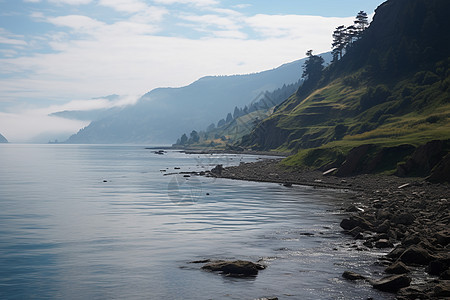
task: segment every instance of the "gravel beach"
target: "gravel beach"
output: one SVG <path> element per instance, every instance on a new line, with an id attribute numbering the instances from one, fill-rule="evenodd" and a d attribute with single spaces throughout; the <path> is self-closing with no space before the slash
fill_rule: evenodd
<path id="1" fill-rule="evenodd" d="M 305 185 L 323 188 L 345 189 L 354 191 L 350 197 L 351 205 L 341 208 L 349 214 L 340 224 L 344 234 L 350 234 L 361 245 L 354 251 L 370 251 L 377 248 L 388 248 L 393 249 L 384 257 L 380 258 L 380 262 L 386 265 L 385 278 L 368 278 L 347 271 L 342 276 L 348 280 L 367 280 L 377 289 L 398 294 L 397 299 L 450 299 L 450 184 L 431 184 L 423 178 L 402 178 L 394 176 L 365 174 L 349 177 L 335 177 L 332 169 L 329 173 L 316 171 L 299 171 L 285 168 L 279 164 L 281 159 L 267 159 L 252 163 L 242 163 L 238 166 L 224 168 L 220 165 L 211 170 L 211 176 L 240 180 L 271 182 L 279 183 L 288 187 L 294 185 Z M 417 270 L 424 274 L 420 280 L 416 280 Z M 410 272 L 412 268 L 416 272 Z"/>

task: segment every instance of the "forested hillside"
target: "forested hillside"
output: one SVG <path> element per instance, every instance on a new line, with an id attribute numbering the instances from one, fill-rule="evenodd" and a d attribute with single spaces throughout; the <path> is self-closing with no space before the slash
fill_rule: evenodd
<path id="1" fill-rule="evenodd" d="M 377 9 L 373 22 L 362 34 L 347 44 L 342 57 L 335 55 L 335 61 L 328 67 L 320 71 L 320 76 L 310 77 L 298 91 L 278 107 L 272 115 L 257 125 L 251 133 L 243 138 L 239 146 L 259 150 L 277 150 L 290 151 L 296 154 L 283 162 L 287 165 L 319 168 L 340 167 L 352 158 L 356 164 L 345 173 L 384 171 L 401 173 L 399 165 L 408 164 L 418 147 L 434 140 L 442 140 L 435 150 L 438 161 L 449 151 L 450 127 L 450 32 L 450 20 L 446 15 L 450 10 L 450 0 L 388 0 Z M 405 168 L 404 173 L 416 174 L 415 168 Z M 316 57 L 310 53 L 310 60 Z"/>

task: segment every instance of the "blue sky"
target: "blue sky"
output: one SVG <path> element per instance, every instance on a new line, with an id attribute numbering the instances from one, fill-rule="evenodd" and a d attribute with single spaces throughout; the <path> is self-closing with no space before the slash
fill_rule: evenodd
<path id="1" fill-rule="evenodd" d="M 251 73 L 273 68 L 285 63 L 302 58 L 307 49 L 314 49 L 316 53 L 330 51 L 332 29 L 340 25 L 350 25 L 358 11 L 363 10 L 370 14 L 384 1 L 380 0 L 277 0 L 106 0 L 0 0 L 0 132 L 12 141 L 21 142 L 34 141 L 45 133 L 57 135 L 74 133 L 88 123 L 46 116 L 51 112 L 74 109 L 83 110 L 124 105 L 135 102 L 139 96 L 156 87 L 186 85 L 203 76 Z M 123 97 L 113 102 L 100 97 L 118 93 Z"/>

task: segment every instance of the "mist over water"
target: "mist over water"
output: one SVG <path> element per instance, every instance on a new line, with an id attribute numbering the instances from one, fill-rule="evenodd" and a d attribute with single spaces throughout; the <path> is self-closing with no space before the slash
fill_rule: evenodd
<path id="1" fill-rule="evenodd" d="M 353 241 L 340 233 L 339 222 L 342 217 L 335 210 L 347 195 L 343 192 L 296 186 L 287 188 L 277 184 L 245 182 L 194 176 L 163 175 L 167 173 L 197 171 L 211 168 L 217 164 L 238 164 L 242 161 L 256 161 L 259 157 L 246 155 L 189 155 L 173 151 L 158 155 L 142 146 L 59 145 L 0 145 L 0 299 L 42 299 L 46 298 L 85 299 L 250 299 L 266 296 L 277 296 L 281 299 L 392 299 L 391 295 L 372 290 L 367 283 L 348 282 L 341 278 L 342 271 L 351 270 L 366 274 L 381 273 L 381 266 L 366 267 L 376 260 L 376 254 L 349 251 L 345 244 Z M 243 259 L 255 261 L 260 260 L 269 267 L 254 278 L 244 279 L 230 278 L 200 270 L 201 265 L 189 263 L 201 259 Z"/>

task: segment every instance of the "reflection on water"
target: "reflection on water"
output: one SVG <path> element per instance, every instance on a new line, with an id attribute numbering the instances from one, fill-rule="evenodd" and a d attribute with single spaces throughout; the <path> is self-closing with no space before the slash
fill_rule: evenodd
<path id="1" fill-rule="evenodd" d="M 389 299 L 390 295 L 376 292 L 365 283 L 346 282 L 340 276 L 344 270 L 354 270 L 368 275 L 382 269 L 375 266 L 367 269 L 376 259 L 372 254 L 351 252 L 345 244 L 352 241 L 341 235 L 338 225 L 340 217 L 334 208 L 345 198 L 345 193 L 302 187 L 287 188 L 276 184 L 246 182 L 180 175 L 163 175 L 168 173 L 197 171 L 210 168 L 219 163 L 230 164 L 259 159 L 255 156 L 221 155 L 188 155 L 170 151 L 164 155 L 157 155 L 141 146 L 42 145 L 8 145 L 0 145 L 0 287 L 0 299 L 55 298 L 76 299 L 251 299 L 266 296 L 294 299 Z M 245 279 L 229 278 L 199 270 L 201 266 L 188 262 L 204 258 L 262 260 L 268 267 L 255 278 Z"/>

